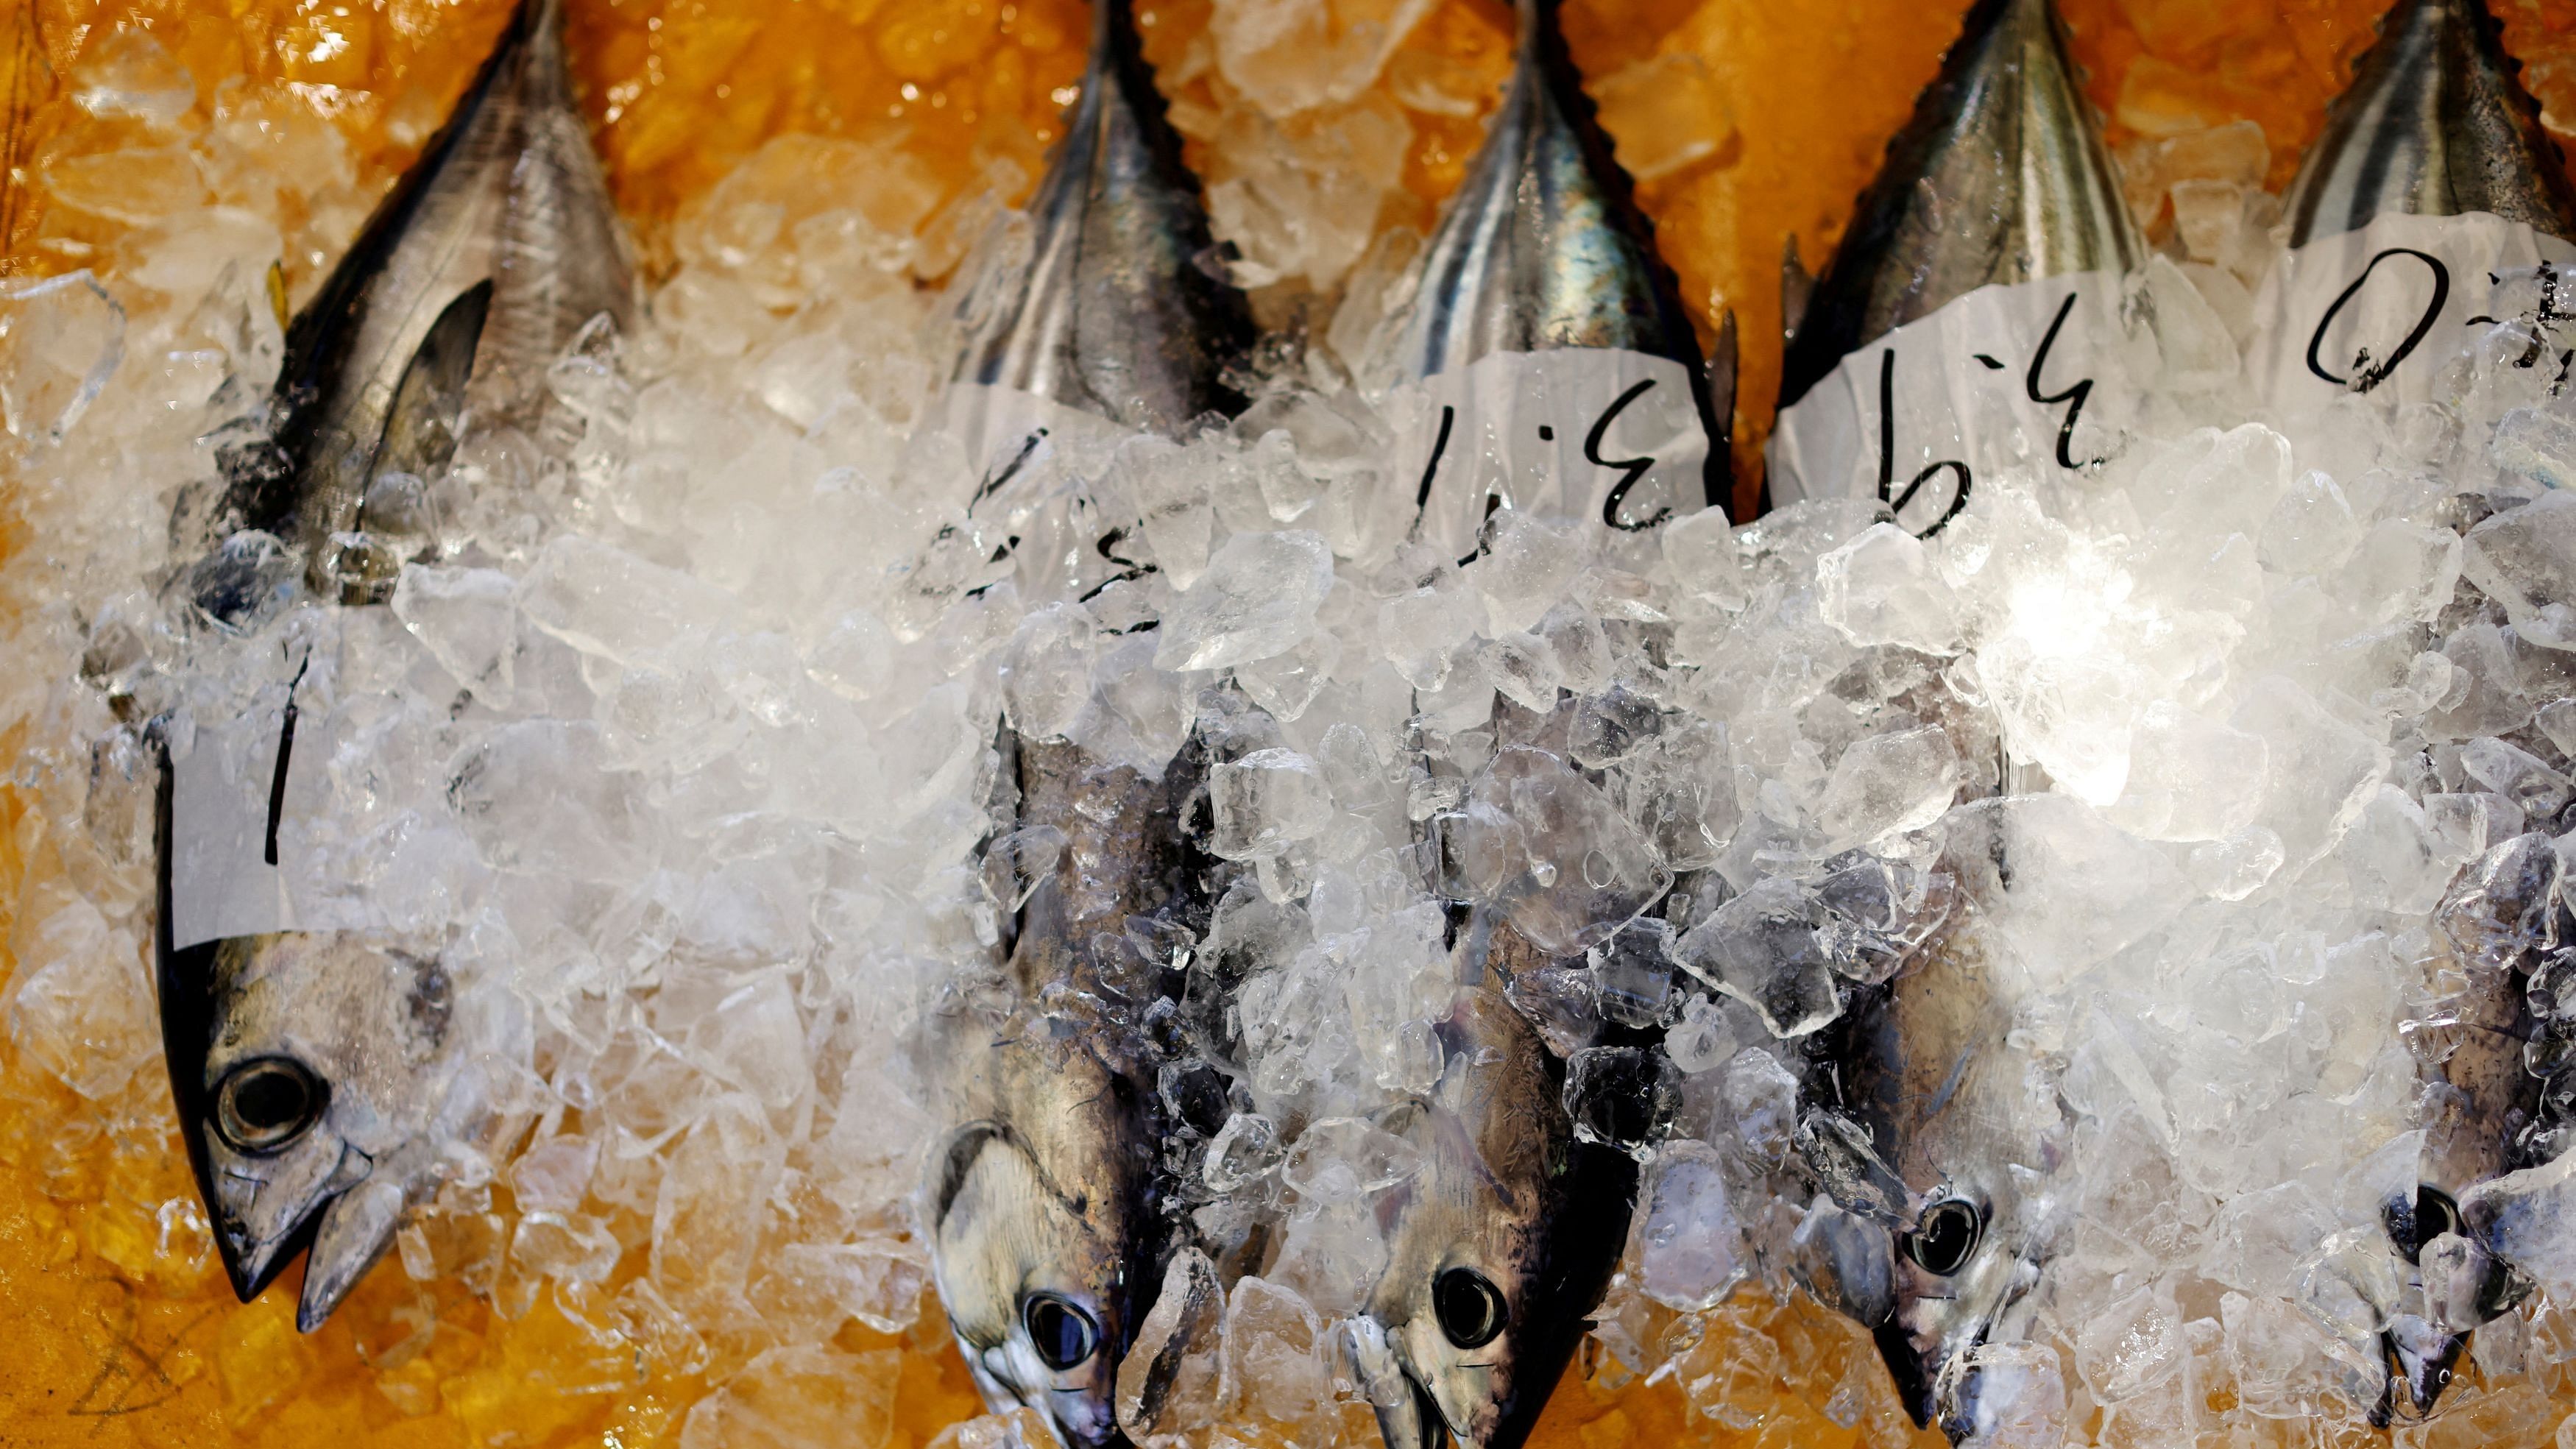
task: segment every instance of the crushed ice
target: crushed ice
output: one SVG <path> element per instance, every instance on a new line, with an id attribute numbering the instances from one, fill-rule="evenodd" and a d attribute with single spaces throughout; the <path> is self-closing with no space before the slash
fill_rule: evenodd
<path id="1" fill-rule="evenodd" d="M 1439 1075 L 1429 1027 L 1454 983 L 1443 908 L 1488 905 L 1557 959 L 1510 990 L 1563 1055 L 1579 1129 L 1649 1163 L 1627 1258 L 1580 1373 L 1678 1381 L 1694 1409 L 1733 1426 L 1818 1353 L 1765 1326 L 1854 1202 L 1918 1195 L 1813 1113 L 1802 1041 L 1972 917 L 2003 986 L 1997 1042 L 2040 1097 L 1990 1144 L 2051 1202 L 2047 1270 L 2015 1337 L 1980 1348 L 1982 1443 L 2055 1443 L 2058 1424 L 2143 1443 L 2269 1418 L 2360 1422 L 2392 1314 L 2442 1312 L 2465 1239 L 2395 1257 L 2380 1204 L 2411 1186 L 2424 1113 L 2416 1059 L 2451 1049 L 2474 981 L 2536 952 L 2528 1069 L 2550 1074 L 2532 1155 L 2546 1159 L 2576 1121 L 2576 944 L 2559 938 L 2576 825 L 2576 401 L 2513 359 L 2530 324 L 2509 319 L 2452 363 L 2448 403 L 2246 422 L 2226 402 L 2270 217 L 2233 132 L 2128 157 L 2133 185 L 2172 196 L 2174 241 L 2137 281 L 2136 375 L 2159 379 L 2151 435 L 2076 486 L 1997 478 L 1930 544 L 1849 503 L 1807 503 L 1734 530 L 1710 514 L 1621 538 L 1506 513 L 1468 567 L 1417 546 L 1332 340 L 1272 355 L 1243 421 L 1189 440 L 1063 450 L 1014 492 L 1023 545 L 994 557 L 961 451 L 931 430 L 933 294 L 983 212 L 890 193 L 817 208 L 810 141 L 780 141 L 687 219 L 647 329 L 589 336 L 551 370 L 542 422 L 469 437 L 446 478 L 380 480 L 407 562 L 384 610 L 342 611 L 356 671 L 317 680 L 341 827 L 304 866 L 373 924 L 439 938 L 480 1011 L 494 1125 L 450 1150 L 445 1186 L 382 1271 L 464 1284 L 513 1314 L 547 1291 L 605 1342 L 719 1381 L 686 1442 L 885 1409 L 893 1368 L 820 1345 L 846 1320 L 899 1332 L 935 1310 L 907 1204 L 929 1125 L 901 1048 L 908 1020 L 1057 859 L 1062 837 L 987 818 L 992 720 L 1157 771 L 1199 719 L 1223 717 L 1207 848 L 1251 868 L 1203 941 L 1137 940 L 1223 987 L 1235 1056 L 1166 1073 L 1167 1092 L 1217 1085 L 1217 1123 L 1180 1146 L 1203 1241 L 1276 1244 L 1231 1285 L 1196 1251 L 1176 1259 L 1137 1353 L 1179 1353 L 1175 1376 L 1121 1390 L 1132 1426 L 1189 1435 L 1247 1413 L 1326 1438 L 1368 1394 L 1339 1336 L 1386 1251 L 1373 1205 L 1421 1165 L 1369 1112 Z M 277 365 L 267 262 L 349 220 L 277 207 L 173 216 L 122 272 L 0 287 L 0 417 L 27 488 L 1 715 L 65 869 L 23 912 L 7 1023 L 28 1058 L 126 1121 L 163 1111 L 148 989 L 152 716 L 220 718 L 282 682 L 322 609 L 267 538 L 172 551 Z M 1254 103 L 1223 118 L 1211 203 L 1259 271 L 1330 281 L 1368 244 L 1291 222 L 1346 215 L 1262 138 L 1371 151 L 1375 112 L 1328 66 L 1292 95 L 1261 58 L 1296 39 L 1233 26 L 1213 54 Z M 2576 1195 L 2567 1158 L 2480 1187 L 2461 1211 L 2539 1292 L 2475 1338 L 2483 1387 L 2454 1389 L 2449 1410 L 2560 1383 L 2576 1358 Z M 1890 1443 L 1902 1427 L 1865 1340 L 1823 1413 Z M 2008 831 L 2010 879 L 1953 880 L 1947 847 Z M 233 631 L 194 606 L 213 569 L 257 623 Z M 1134 524 L 1107 565 L 1085 547 L 1099 518 Z M 1601 1043 L 1605 1026 L 1661 1032 L 1659 1053 Z M 1347 36 L 1335 65 L 1371 77 L 1384 58 Z"/>

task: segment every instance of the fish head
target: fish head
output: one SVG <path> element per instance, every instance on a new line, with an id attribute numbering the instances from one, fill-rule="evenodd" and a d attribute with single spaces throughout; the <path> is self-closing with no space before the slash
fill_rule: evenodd
<path id="1" fill-rule="evenodd" d="M 1894 1234 L 1893 1310 L 1873 1331 L 1901 1398 L 1919 1426 L 1938 1422 L 1956 1443 L 1982 1423 L 1981 1383 L 1972 1352 L 1987 1341 L 2003 1314 L 2027 1294 L 2039 1277 L 2036 1260 L 2000 1228 L 1996 1196 L 1974 1188 L 1951 1187 L 1927 1196 L 1911 1225 Z"/>
<path id="2" fill-rule="evenodd" d="M 359 933 L 285 933 L 233 938 L 211 944 L 202 1030 L 172 1030 L 170 1065 L 185 1134 L 227 1274 L 243 1302 L 257 1296 L 309 1240 L 310 1251 L 298 1305 L 299 1328 L 318 1326 L 392 1242 L 405 1208 L 435 1188 L 441 1136 L 457 1065 L 448 975 L 435 955 L 417 955 Z"/>
<path id="3" fill-rule="evenodd" d="M 936 1286 L 962 1353 L 987 1403 L 998 1411 L 1015 1404 L 1038 1410 L 1062 1443 L 1077 1449 L 1127 1444 L 1116 1417 L 1116 1372 L 1151 1290 L 1156 1246 L 1140 1180 L 1152 1147 L 1126 1081 L 1084 1050 L 1036 1050 L 1052 1070 L 1000 1071 L 999 1112 L 955 1127 L 935 1145 L 924 1187 Z M 1026 1044 L 999 1048 L 997 1056 L 1028 1051 Z"/>
<path id="4" fill-rule="evenodd" d="M 1623 1152 L 1575 1140 L 1553 1061 L 1531 1027 L 1494 992 L 1466 992 L 1440 1030 L 1450 1063 L 1432 1095 L 1400 1103 L 1378 1115 L 1381 1128 L 1414 1144 L 1422 1167 L 1385 1205 L 1389 1258 L 1353 1340 L 1388 1449 L 1513 1449 L 1524 1441 L 1578 1345 L 1624 1246 L 1636 1182 L 1634 1163 Z"/>

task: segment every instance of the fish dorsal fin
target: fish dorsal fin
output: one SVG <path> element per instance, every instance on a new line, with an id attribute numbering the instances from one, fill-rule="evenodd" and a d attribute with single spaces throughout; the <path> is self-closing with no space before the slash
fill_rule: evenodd
<path id="1" fill-rule="evenodd" d="M 398 382 L 375 458 L 375 473 L 404 472 L 430 479 L 445 468 L 457 444 L 457 428 L 494 288 L 488 278 L 463 292 L 447 305 L 420 344 Z"/>
<path id="2" fill-rule="evenodd" d="M 1063 405 L 1175 436 L 1204 414 L 1238 412 L 1244 400 L 1223 380 L 1226 367 L 1249 346 L 1253 329 L 1243 293 L 1208 269 L 1211 239 L 1197 179 L 1187 168 L 1135 30 L 1129 0 L 1094 0 L 1094 36 L 1080 98 L 1066 115 L 1065 134 L 1027 207 L 1030 232 L 1024 268 L 1015 278 L 978 279 L 952 379 L 1015 389 Z"/>
<path id="3" fill-rule="evenodd" d="M 1792 234 L 1784 239 L 1781 267 L 1782 338 L 1784 348 L 1793 344 L 1813 297 L 1816 280 L 1803 263 L 1797 237 Z"/>
<path id="4" fill-rule="evenodd" d="M 1634 204 L 1632 184 L 1599 125 L 1556 22 L 1557 0 L 1519 0 L 1516 67 L 1480 146 L 1421 255 L 1410 308 L 1393 332 L 1374 371 L 1398 382 L 1462 368 L 1489 353 L 1567 348 L 1618 348 L 1672 358 L 1696 373 L 1699 351 L 1672 274 L 1655 249 L 1651 224 Z"/>
<path id="5" fill-rule="evenodd" d="M 1735 312 L 1730 308 L 1723 312 L 1716 340 L 1707 359 L 1706 371 L 1711 413 L 1721 430 L 1712 440 L 1712 447 L 1723 450 L 1731 439 L 1731 425 L 1738 394 L 1740 351 L 1738 326 Z"/>
<path id="6" fill-rule="evenodd" d="M 2356 62 L 2352 85 L 2329 106 L 2325 127 L 2283 200 L 2293 246 L 2362 227 L 2379 215 L 2493 213 L 2557 237 L 2576 239 L 2576 204 L 2556 146 L 2541 128 L 2537 104 L 2518 78 L 2519 64 L 2503 50 L 2500 27 L 2481 0 L 2401 0 L 2381 21 L 2378 39 Z"/>
<path id="7" fill-rule="evenodd" d="M 2093 270 L 2127 271 L 2146 254 L 2049 0 L 1979 0 L 1909 121 L 1890 142 L 1881 171 L 1860 197 L 1850 226 L 1804 311 L 1784 360 L 1781 405 L 1792 405 L 1854 350 L 1980 287 Z"/>

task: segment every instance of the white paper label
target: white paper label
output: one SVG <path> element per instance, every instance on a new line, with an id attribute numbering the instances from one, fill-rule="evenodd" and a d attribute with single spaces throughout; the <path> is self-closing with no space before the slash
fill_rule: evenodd
<path id="1" fill-rule="evenodd" d="M 209 940 L 295 929 L 297 918 L 270 828 L 271 798 L 276 786 L 287 695 L 280 690 L 265 692 L 258 706 L 235 721 L 196 721 L 185 744 L 172 745 L 171 928 L 174 948 L 183 949 Z M 293 826 L 280 819 L 280 835 Z"/>
<path id="2" fill-rule="evenodd" d="M 2121 280 L 2111 273 L 2087 272 L 1974 290 L 1854 351 L 1778 418 L 1767 449 L 1769 490 L 1773 506 L 1832 496 L 1887 502 L 1901 525 L 1921 537 L 1937 532 L 1966 504 L 1980 481 L 2004 470 L 2088 471 L 2115 450 L 2134 419 L 2135 395 L 2122 366 Z"/>
<path id="3" fill-rule="evenodd" d="M 2445 366 L 2473 347 L 2492 323 L 2519 315 L 2535 323 L 2537 333 L 2576 317 L 2576 279 L 2563 274 L 2576 257 L 2576 245 L 2491 213 L 2450 216 L 2386 215 L 2357 230 L 2315 241 L 2283 257 L 2256 296 L 2257 331 L 2247 350 L 2248 372 L 2259 404 L 2285 412 L 2311 411 L 2355 391 L 2395 404 L 2433 400 Z M 2565 359 L 2535 356 L 2532 363 L 2559 370 Z"/>
<path id="4" fill-rule="evenodd" d="M 1453 558 L 1466 559 L 1477 551 L 1486 516 L 1504 506 L 1543 515 L 1595 519 L 1622 530 L 1639 530 L 1706 505 L 1705 471 L 1709 447 L 1684 366 L 1672 359 L 1618 349 L 1568 349 L 1490 354 L 1465 367 L 1396 388 L 1382 404 L 1395 432 L 1399 476 L 1414 486 L 1420 536 Z"/>
<path id="5" fill-rule="evenodd" d="M 343 611 L 323 609 L 314 617 L 308 664 L 292 686 L 278 683 L 260 691 L 244 713 L 229 719 L 188 716 L 170 731 L 171 813 L 171 930 L 174 950 L 225 938 L 274 932 L 367 929 L 374 924 L 365 902 L 338 877 L 347 869 L 348 845 L 329 766 L 339 746 L 343 723 L 320 681 L 345 644 Z"/>

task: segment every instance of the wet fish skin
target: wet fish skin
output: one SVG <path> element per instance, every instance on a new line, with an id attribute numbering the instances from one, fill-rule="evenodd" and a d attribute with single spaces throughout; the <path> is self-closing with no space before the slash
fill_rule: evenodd
<path id="1" fill-rule="evenodd" d="M 2477 1186 L 2534 1163 L 2524 1130 L 2543 1116 L 2543 1080 L 2526 1068 L 2526 1044 L 2543 1035 L 2528 992 L 2535 967 L 2565 942 L 2576 923 L 2555 900 L 2559 871 L 2546 831 L 2505 840 L 2463 870 L 2435 914 L 2452 951 L 2442 964 L 2459 973 L 2465 988 L 2443 1005 L 2442 1048 L 2418 1048 L 2425 1137 L 2413 1198 L 2383 1204 L 2383 1220 L 2400 1255 L 2424 1269 L 2424 1248 L 2446 1232 L 2477 1237 L 2461 1220 L 2460 1205 Z M 2399 1391 L 2417 1414 L 2429 1413 L 2447 1386 L 2473 1324 L 2509 1310 L 2531 1286 L 2481 1248 L 2456 1283 L 2422 1272 L 2423 1310 L 2399 1313 L 2382 1339 L 2392 1378 L 2376 1417 L 2384 1422 L 2399 1409 Z"/>
<path id="2" fill-rule="evenodd" d="M 1637 1181 L 1635 1162 L 1614 1147 L 1577 1141 L 1562 1103 L 1563 1071 L 1535 1030 L 1496 990 L 1479 987 L 1461 990 L 1449 1015 L 1434 1028 L 1449 1065 L 1433 1091 L 1381 1111 L 1377 1125 L 1418 1148 L 1424 1165 L 1390 1202 L 1389 1259 L 1353 1340 L 1353 1353 L 1372 1389 L 1387 1449 L 1515 1449 L 1527 1439 L 1618 1266 Z"/>
<path id="3" fill-rule="evenodd" d="M 1225 370 L 1251 347 L 1254 326 L 1244 294 L 1211 270 L 1213 247 L 1197 178 L 1187 169 L 1135 29 L 1130 0 L 1095 0 L 1092 47 L 1078 102 L 1067 113 L 1065 135 L 1029 203 L 1030 252 L 1026 269 L 980 284 L 968 298 L 953 379 L 1006 387 L 1169 436 L 1177 436 L 1206 415 L 1238 413 L 1246 400 L 1225 381 Z"/>
<path id="4" fill-rule="evenodd" d="M 387 471 L 436 479 L 454 452 L 461 414 L 469 407 L 486 420 L 513 418 L 541 400 L 544 372 L 587 321 L 602 314 L 628 328 L 637 308 L 633 256 L 571 92 L 560 38 L 560 0 L 523 0 L 488 61 L 419 159 L 376 210 L 350 250 L 288 329 L 267 444 L 227 454 L 225 516 L 235 526 L 268 532 L 304 550 L 313 587 L 353 603 L 387 597 L 400 559 L 336 559 L 334 536 L 366 531 L 366 490 Z"/>
<path id="5" fill-rule="evenodd" d="M 1731 473 L 1727 452 L 1737 369 L 1732 315 L 1706 368 L 1674 275 L 1655 248 L 1652 223 L 1635 204 L 1631 182 L 1598 123 L 1556 20 L 1559 0 L 1517 0 L 1516 66 L 1484 140 L 1425 247 L 1409 303 L 1373 350 L 1372 367 L 1397 380 L 1416 380 L 1463 368 L 1488 354 L 1572 348 L 1620 349 L 1673 359 L 1692 379 L 1694 401 L 1710 443 L 1705 485 L 1708 506 L 1727 507 Z"/>
<path id="6" fill-rule="evenodd" d="M 988 1405 L 1038 1408 L 1069 1446 L 1124 1445 L 1114 1406 L 1118 1364 L 1156 1294 L 1175 1238 L 1160 1150 L 1166 1127 L 1155 1083 L 1165 1044 L 1141 1021 L 1152 1001 L 1177 992 L 1173 963 L 1146 961 L 1125 944 L 1127 924 L 1140 918 L 1204 933 L 1209 860 L 1192 843 L 1185 816 L 1204 801 L 1205 753 L 1195 738 L 1157 780 L 1126 766 L 1101 766 L 1073 743 L 1024 741 L 1000 731 L 1004 807 L 1023 829 L 1052 827 L 1064 840 L 1056 862 L 1007 926 L 999 970 L 934 1011 L 924 1045 L 926 1076 L 941 1084 L 943 1131 L 926 1168 L 922 1205 L 941 1302 Z M 1048 1354 L 1048 1336 L 1070 1322 L 1083 1352 Z"/>
<path id="7" fill-rule="evenodd" d="M 329 557 L 333 534 L 365 528 L 364 489 L 379 472 L 400 469 L 434 477 L 454 448 L 458 415 L 468 403 L 503 414 L 521 404 L 580 326 L 599 312 L 626 321 L 634 298 L 629 254 L 563 74 L 557 0 L 527 0 L 449 120 L 290 330 L 268 446 L 227 458 L 231 521 L 301 545 L 317 581 L 346 578 Z M 463 1064 L 468 1029 L 436 951 L 354 933 L 268 933 L 175 948 L 171 933 L 171 772 L 165 749 L 159 810 L 158 998 L 175 1106 L 228 1278 L 243 1301 L 256 1297 L 309 1240 L 297 1324 L 314 1330 L 390 1244 L 404 1212 L 436 1187 L 440 1143 L 472 1130 L 479 1113 Z M 357 579 L 345 602 L 380 600 L 391 573 Z"/>
<path id="8" fill-rule="evenodd" d="M 2047 1166 L 2048 1146 L 2041 1136 L 1998 1125 L 2027 1120 L 2028 1086 L 2004 1040 L 2011 1014 L 1970 929 L 1954 929 L 1905 972 L 1882 986 L 1850 990 L 1843 1015 L 1820 1032 L 1816 1051 L 1839 1095 L 1829 1108 L 1864 1130 L 1881 1159 L 1871 1163 L 1900 1184 L 1904 1200 L 1840 1203 L 1879 1237 L 1855 1227 L 1836 1236 L 1837 1276 L 1869 1283 L 1892 1267 L 1891 1295 L 1869 1297 L 1870 1327 L 1902 1399 L 1919 1426 L 1937 1423 L 1957 1442 L 1979 1424 L 1979 1377 L 1965 1359 L 1971 1349 L 2014 1330 L 2015 1312 L 2036 1285 L 2048 1251 L 2046 1212 L 2029 1172 Z"/>
<path id="9" fill-rule="evenodd" d="M 2400 0 L 2381 21 L 2378 40 L 2356 61 L 2352 85 L 2329 105 L 2324 131 L 2307 153 L 2283 201 L 2292 247 L 2365 226 L 2380 215 L 2492 213 L 2555 237 L 2576 238 L 2576 191 L 2565 177 L 2557 147 L 2540 125 L 2538 104 L 2518 80 L 2519 65 L 2503 49 L 2500 27 L 2482 0 Z"/>
<path id="10" fill-rule="evenodd" d="M 1891 141 L 1879 174 L 1861 194 L 1844 239 L 1798 315 L 1790 316 L 1779 406 L 1793 406 L 1853 351 L 1977 288 L 2090 270 L 2124 272 L 2143 262 L 2146 251 L 2065 45 L 2051 0 L 1978 0 L 1911 118 Z"/>

